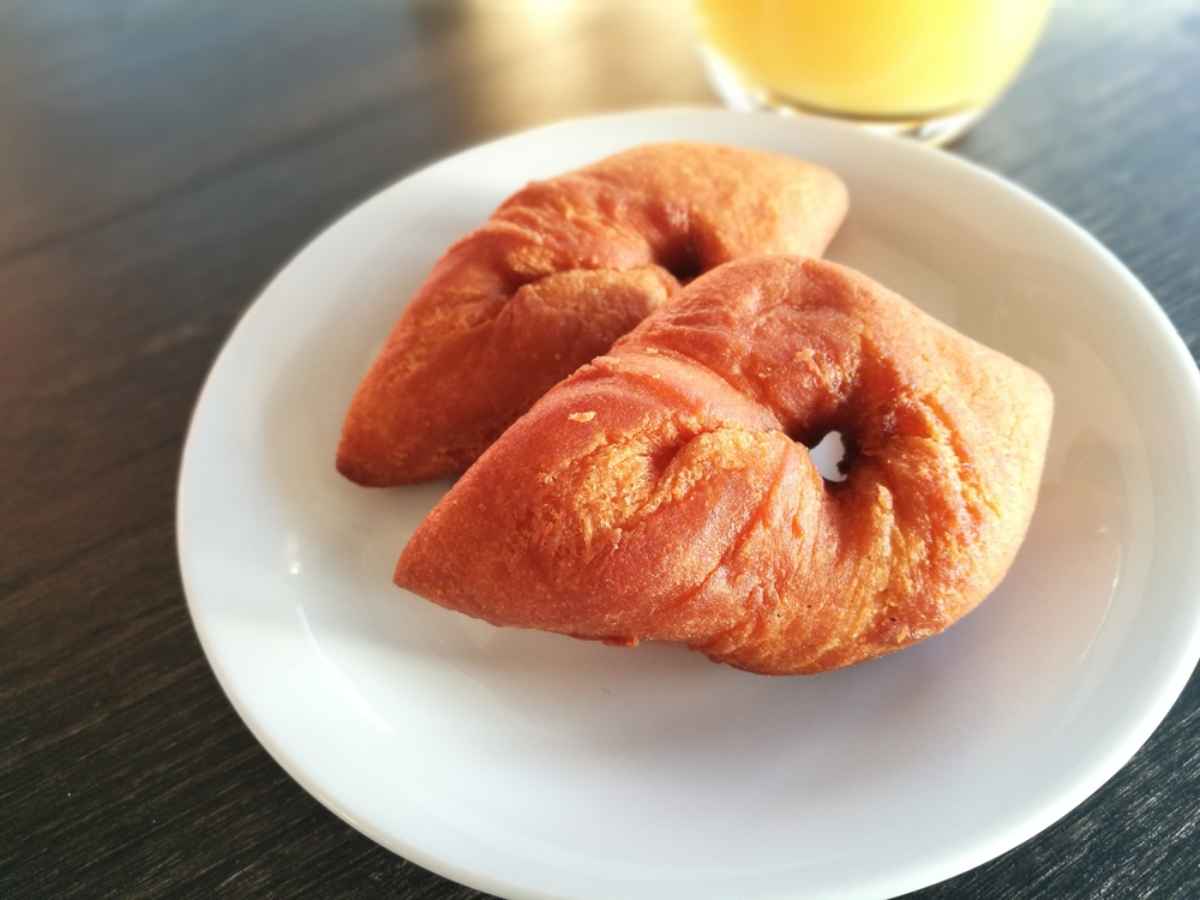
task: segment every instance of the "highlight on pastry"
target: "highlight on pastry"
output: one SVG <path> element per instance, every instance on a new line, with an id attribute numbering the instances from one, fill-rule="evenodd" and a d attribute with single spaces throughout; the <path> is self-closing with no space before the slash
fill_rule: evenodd
<path id="1" fill-rule="evenodd" d="M 624 644 L 648 640 L 680 642 L 735 667 L 768 674 L 818 673 L 893 652 L 945 629 L 976 606 L 1001 581 L 1024 537 L 1036 500 L 1052 416 L 1052 393 L 1038 373 L 952 330 L 862 274 L 829 262 L 791 257 L 763 257 L 728 263 L 697 280 L 603 355 L 554 388 L 504 434 L 455 485 L 414 534 L 396 565 L 395 583 L 443 606 L 490 622 Z M 825 482 L 806 450 L 832 430 L 847 444 L 844 482 Z"/>
<path id="2" fill-rule="evenodd" d="M 336 466 L 346 477 L 365 485 L 393 485 L 461 473 L 549 388 L 610 346 L 694 277 L 730 260 L 759 253 L 821 254 L 846 214 L 845 185 L 830 171 L 787 156 L 706 144 L 673 143 L 639 146 L 565 175 L 529 185 L 506 200 L 485 224 L 450 247 L 412 299 L 356 393 L 344 423 Z"/>

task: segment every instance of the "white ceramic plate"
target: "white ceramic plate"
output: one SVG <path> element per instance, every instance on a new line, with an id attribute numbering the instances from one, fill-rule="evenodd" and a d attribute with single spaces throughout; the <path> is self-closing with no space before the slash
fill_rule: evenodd
<path id="1" fill-rule="evenodd" d="M 285 267 L 241 321 L 216 362 L 195 411 L 182 466 L 178 505 L 179 554 L 192 616 L 215 673 L 246 724 L 287 771 L 336 814 L 395 852 L 465 884 L 513 897 L 881 897 L 945 879 L 1009 849 L 1059 818 L 1113 775 L 1163 718 L 1200 656 L 1200 389 L 1193 361 L 1153 299 L 1120 263 L 1078 227 L 1027 193 L 952 156 L 831 124 L 709 110 L 661 110 L 566 122 L 477 147 L 404 179 L 342 218 Z M 617 649 L 544 634 L 498 630 L 427 604 L 390 586 L 397 551 L 447 485 L 364 491 L 337 476 L 332 463 L 340 422 L 354 387 L 404 303 L 443 249 L 525 181 L 563 171 L 630 145 L 662 139 L 707 140 L 792 153 L 836 169 L 850 185 L 853 211 L 829 254 L 874 276 L 957 328 L 1043 372 L 1056 392 L 1057 412 L 1039 509 L 1020 557 L 1000 590 L 951 632 L 891 658 L 819 677 L 770 679 L 737 672 L 670 645 Z"/>

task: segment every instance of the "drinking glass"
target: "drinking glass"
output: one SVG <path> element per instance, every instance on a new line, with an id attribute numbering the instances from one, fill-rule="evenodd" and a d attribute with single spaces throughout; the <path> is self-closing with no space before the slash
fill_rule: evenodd
<path id="1" fill-rule="evenodd" d="M 941 145 L 968 129 L 1010 83 L 1030 53 L 1046 21 L 1051 0 L 727 0 L 693 0 L 704 44 L 705 61 L 715 88 L 730 107 L 832 116 Z"/>

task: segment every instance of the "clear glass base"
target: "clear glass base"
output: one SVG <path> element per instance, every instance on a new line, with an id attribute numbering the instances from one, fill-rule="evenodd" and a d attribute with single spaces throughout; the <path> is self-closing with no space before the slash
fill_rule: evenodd
<path id="1" fill-rule="evenodd" d="M 908 138 L 933 146 L 943 146 L 963 136 L 979 119 L 985 110 L 983 106 L 934 113 L 924 116 L 901 116 L 879 117 L 842 113 L 806 105 L 767 89 L 750 85 L 744 82 L 733 67 L 712 50 L 705 47 L 702 55 L 710 83 L 723 102 L 731 108 L 744 111 L 766 110 L 786 115 L 803 115 L 837 119 L 853 123 L 871 131 Z"/>

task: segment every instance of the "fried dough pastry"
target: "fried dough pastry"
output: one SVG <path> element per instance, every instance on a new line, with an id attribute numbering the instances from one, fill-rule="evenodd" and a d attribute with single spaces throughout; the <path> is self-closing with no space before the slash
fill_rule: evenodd
<path id="1" fill-rule="evenodd" d="M 451 246 L 414 297 L 357 391 L 346 417 L 336 463 L 345 476 L 364 485 L 392 485 L 460 473 L 547 389 L 610 346 L 677 291 L 680 283 L 729 260 L 759 253 L 821 254 L 846 214 L 845 185 L 829 171 L 789 157 L 712 145 L 679 143 L 641 146 L 545 182 L 532 183 L 505 201 L 486 224 Z"/>
<path id="2" fill-rule="evenodd" d="M 762 674 L 815 673 L 895 651 L 943 630 L 975 607 L 1001 580 L 1023 540 L 1036 500 L 1052 415 L 1052 394 L 1040 375 L 950 329 L 863 275 L 831 263 L 784 256 L 732 262 L 697 280 L 603 355 L 551 390 L 467 471 L 414 534 L 396 565 L 395 583 L 443 606 L 500 625 L 534 628 L 622 644 L 651 640 L 682 642 L 720 662 Z M 805 449 L 830 431 L 839 431 L 848 447 L 842 482 L 825 482 Z"/>

